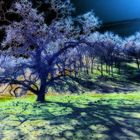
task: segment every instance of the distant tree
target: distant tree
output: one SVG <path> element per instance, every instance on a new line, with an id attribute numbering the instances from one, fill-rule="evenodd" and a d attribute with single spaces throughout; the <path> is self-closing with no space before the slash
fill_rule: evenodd
<path id="1" fill-rule="evenodd" d="M 32 3 L 26 0 L 22 0 L 15 3 L 10 9 L 10 11 L 14 12 L 21 16 L 22 19 L 19 21 L 13 21 L 7 26 L 3 26 L 6 31 L 6 35 L 4 40 L 1 45 L 2 46 L 0 54 L 1 54 L 0 69 L 0 84 L 5 84 L 11 87 L 11 91 L 16 95 L 20 93 L 21 94 L 26 94 L 29 90 L 37 96 L 37 101 L 44 102 L 45 100 L 45 93 L 47 93 L 49 87 L 54 83 L 58 81 L 63 77 L 67 76 L 66 71 L 77 71 L 77 61 L 78 55 L 81 55 L 82 49 L 91 47 L 89 43 L 85 41 L 84 35 L 81 34 L 81 29 L 85 29 L 89 32 L 89 30 L 94 29 L 98 26 L 98 21 L 94 15 L 90 14 L 84 15 L 84 19 L 78 18 L 74 20 L 69 14 L 66 17 L 67 11 L 71 11 L 74 7 L 67 7 L 67 3 L 69 0 L 66 2 L 57 3 L 57 1 L 49 1 L 54 7 L 58 6 L 59 10 L 62 10 L 63 15 L 65 16 L 55 20 L 48 25 L 46 23 L 42 14 L 39 14 L 37 10 L 32 7 Z M 80 22 L 76 27 L 74 21 Z M 90 20 L 90 16 L 94 20 L 94 24 L 92 24 L 92 20 Z M 70 67 L 71 63 L 74 65 Z M 81 26 L 78 25 L 81 24 Z"/>
<path id="2" fill-rule="evenodd" d="M 135 60 L 137 65 L 138 69 L 140 69 L 140 33 L 136 33 L 136 34 L 129 37 L 125 39 L 124 44 L 124 49 L 125 53 L 128 57 L 128 58 L 132 60 L 132 61 Z"/>
<path id="3" fill-rule="evenodd" d="M 117 35 L 114 34 L 110 32 L 107 32 L 103 34 L 102 41 L 101 43 L 103 44 L 101 45 L 103 50 L 102 56 L 101 57 L 104 64 L 105 61 L 106 67 L 106 71 L 112 74 L 113 76 L 113 67 L 117 65 L 117 63 L 119 67 L 120 63 L 120 55 L 122 51 L 121 46 L 122 39 Z M 109 66 L 109 70 L 108 71 L 107 66 Z"/>
<path id="4" fill-rule="evenodd" d="M 119 61 L 121 52 L 122 52 L 121 47 L 122 40 L 119 36 L 114 34 L 110 32 L 106 32 L 103 34 L 102 34 L 98 32 L 94 32 L 96 33 L 92 33 L 87 37 L 87 41 L 94 46 L 94 51 L 90 51 L 90 55 L 91 55 L 93 59 L 97 59 L 97 60 L 100 64 L 100 69 L 102 76 L 103 74 L 103 66 L 105 63 L 106 67 L 106 71 L 110 73 L 112 70 L 112 75 L 113 73 L 113 68 L 115 64 L 121 62 Z"/>

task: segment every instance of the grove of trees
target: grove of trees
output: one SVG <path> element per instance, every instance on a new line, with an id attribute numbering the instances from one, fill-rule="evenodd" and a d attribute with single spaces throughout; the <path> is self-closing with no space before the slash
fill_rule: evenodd
<path id="1" fill-rule="evenodd" d="M 96 30 L 101 26 L 102 23 L 92 10 L 82 15 L 76 17 L 72 16 L 75 9 L 70 0 L 43 0 L 31 1 L 27 0 L 9 1 L 0 1 L 0 34 L 1 32 L 0 41 L 0 85 L 6 85 L 2 92 L 3 92 L 10 87 L 9 93 L 16 95 L 24 95 L 29 91 L 33 93 L 37 96 L 37 101 L 41 102 L 45 102 L 45 94 L 47 94 L 49 87 L 53 85 L 57 86 L 57 83 L 66 78 L 64 77 L 76 77 L 80 75 L 80 73 L 85 72 L 86 74 L 93 73 L 95 67 L 94 63 L 100 64 L 98 68 L 103 76 L 104 66 L 106 67 L 106 72 L 113 76 L 113 71 L 114 67 L 120 71 L 122 63 L 129 61 L 135 62 L 140 69 L 140 32 L 128 38 L 122 38 L 111 32 L 100 33 Z"/>

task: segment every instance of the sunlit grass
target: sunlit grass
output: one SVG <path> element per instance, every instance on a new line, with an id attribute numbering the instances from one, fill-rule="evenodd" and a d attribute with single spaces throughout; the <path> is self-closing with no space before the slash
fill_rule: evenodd
<path id="1" fill-rule="evenodd" d="M 59 94 L 51 91 L 46 96 L 46 102 L 42 104 L 36 102 L 36 96 L 32 94 L 24 96 L 20 98 L 11 97 L 11 96 L 7 94 L 0 97 L 0 139 L 5 140 L 25 139 L 28 140 L 32 139 L 35 140 L 37 139 L 46 140 L 52 139 L 57 140 L 90 140 L 94 139 L 107 140 L 121 139 L 123 140 L 127 139 L 134 140 L 140 139 L 140 91 L 130 92 L 121 92 L 115 93 L 115 92 L 107 94 L 108 93 L 96 93 L 96 91 L 86 92 L 83 94 L 76 93 L 72 95 L 68 93 L 63 93 Z M 99 79 L 100 83 L 113 88 L 120 86 L 117 82 L 109 80 Z M 114 79 L 120 81 L 124 81 L 124 84 L 128 82 L 124 77 L 126 75 L 119 75 L 116 68 L 114 70 Z M 100 72 L 96 70 L 94 74 L 90 74 L 88 80 L 96 82 L 100 76 Z M 136 69 L 136 64 L 129 64 L 128 68 Z M 111 78 L 113 77 L 104 71 L 104 77 Z"/>
<path id="2" fill-rule="evenodd" d="M 15 99 L 7 97 L 3 98 L 0 97 L 0 139 L 8 139 L 12 140 L 21 138 L 24 139 L 38 139 L 47 140 L 50 138 L 62 140 L 72 139 L 73 140 L 82 140 L 83 138 L 87 140 L 94 139 L 98 139 L 105 140 L 118 138 L 127 139 L 127 138 L 138 139 L 140 138 L 139 134 L 140 130 L 140 108 L 140 92 L 135 92 L 131 93 L 119 93 L 105 94 L 87 93 L 80 95 L 63 95 L 58 95 L 54 94 L 46 95 L 46 103 L 40 104 L 35 102 L 35 95 L 29 95 L 19 98 Z M 121 129 L 123 131 L 117 131 Z"/>

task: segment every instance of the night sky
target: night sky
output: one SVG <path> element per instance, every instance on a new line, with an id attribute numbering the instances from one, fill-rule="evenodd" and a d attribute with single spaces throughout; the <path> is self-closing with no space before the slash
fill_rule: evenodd
<path id="1" fill-rule="evenodd" d="M 92 9 L 93 9 L 97 16 L 99 16 L 102 21 L 105 22 L 110 22 L 126 20 L 131 19 L 140 18 L 140 0 L 72 0 L 72 1 L 75 5 L 77 9 L 76 13 L 83 13 Z"/>

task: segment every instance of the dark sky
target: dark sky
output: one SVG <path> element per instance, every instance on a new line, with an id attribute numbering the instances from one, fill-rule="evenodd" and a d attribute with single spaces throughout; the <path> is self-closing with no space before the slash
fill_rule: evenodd
<path id="1" fill-rule="evenodd" d="M 77 13 L 83 13 L 92 9 L 93 9 L 97 16 L 104 22 L 110 22 L 126 20 L 131 19 L 140 18 L 140 0 L 72 0 L 72 1 L 75 5 L 77 9 Z"/>

